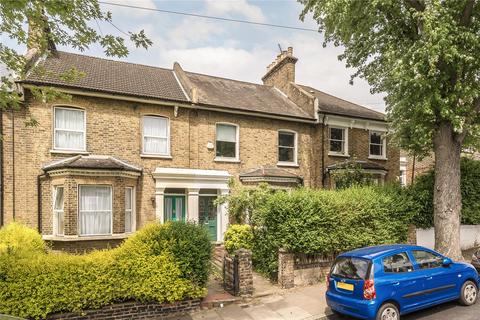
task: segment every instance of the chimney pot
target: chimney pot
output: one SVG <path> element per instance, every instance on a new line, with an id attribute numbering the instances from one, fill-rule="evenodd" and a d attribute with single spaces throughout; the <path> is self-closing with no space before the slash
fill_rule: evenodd
<path id="1" fill-rule="evenodd" d="M 293 47 L 288 47 L 287 50 L 289 56 L 292 56 L 293 54 Z"/>

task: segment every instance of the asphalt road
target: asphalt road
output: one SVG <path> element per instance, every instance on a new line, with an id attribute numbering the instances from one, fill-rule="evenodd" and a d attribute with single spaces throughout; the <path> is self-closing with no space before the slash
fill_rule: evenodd
<path id="1" fill-rule="evenodd" d="M 469 307 L 462 306 L 455 302 L 448 303 L 435 307 L 421 311 L 410 314 L 402 317 L 401 320 L 480 320 L 480 301 L 474 305 Z M 353 318 L 348 317 L 344 316 L 340 317 L 334 316 L 330 316 L 322 319 L 335 320 L 353 320 Z"/>

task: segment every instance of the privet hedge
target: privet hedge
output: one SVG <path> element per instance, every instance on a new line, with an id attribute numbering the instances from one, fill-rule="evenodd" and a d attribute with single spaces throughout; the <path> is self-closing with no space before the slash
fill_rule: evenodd
<path id="1" fill-rule="evenodd" d="M 57 312 L 68 312 L 101 307 L 119 301 L 131 300 L 144 301 L 172 302 L 188 298 L 198 298 L 205 294 L 205 274 L 208 274 L 208 264 L 203 261 L 198 261 L 198 257 L 209 259 L 211 254 L 210 240 L 204 228 L 192 224 L 176 223 L 169 223 L 164 225 L 152 224 L 138 232 L 116 249 L 98 251 L 83 255 L 47 252 L 40 235 L 33 230 L 17 224 L 9 225 L 0 230 L 0 313 L 35 319 L 45 318 L 49 314 Z M 186 250 L 180 253 L 181 248 Z"/>
<path id="2" fill-rule="evenodd" d="M 252 229 L 250 225 L 243 224 L 243 225 L 238 224 L 234 224 L 229 226 L 228 230 L 224 233 L 224 245 L 226 250 L 229 254 L 233 254 L 236 250 L 241 249 L 247 249 L 251 250 L 253 242 L 253 236 Z"/>
<path id="3" fill-rule="evenodd" d="M 334 254 L 355 248 L 385 243 L 397 243 L 406 241 L 408 225 L 408 217 L 404 212 L 405 207 L 397 201 L 398 196 L 402 191 L 397 187 L 384 188 L 366 187 L 357 187 L 338 191 L 299 189 L 288 192 L 278 191 L 264 198 L 264 201 L 251 211 L 251 223 L 253 227 L 253 237 L 252 241 L 253 261 L 255 268 L 273 279 L 277 278 L 278 258 L 278 248 L 284 248 L 294 252 Z"/>
<path id="4" fill-rule="evenodd" d="M 412 216 L 412 223 L 421 228 L 428 228 L 433 226 L 433 202 L 434 180 L 434 171 L 431 170 L 425 174 L 419 176 L 415 179 L 414 183 L 405 190 L 404 196 L 409 205 L 409 211 Z M 461 163 L 461 182 L 462 204 L 461 220 L 463 224 L 480 224 L 480 161 L 470 159 L 466 158 L 462 158 Z"/>

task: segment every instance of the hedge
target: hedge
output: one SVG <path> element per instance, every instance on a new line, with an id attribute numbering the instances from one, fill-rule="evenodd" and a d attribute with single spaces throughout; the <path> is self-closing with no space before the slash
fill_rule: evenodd
<path id="1" fill-rule="evenodd" d="M 233 254 L 236 250 L 241 249 L 247 249 L 251 250 L 253 243 L 253 235 L 251 226 L 245 224 L 243 225 L 235 224 L 229 226 L 228 230 L 224 233 L 224 245 L 226 250 L 229 254 Z"/>
<path id="2" fill-rule="evenodd" d="M 33 230 L 16 224 L 7 226 L 0 231 L 0 313 L 27 318 L 41 319 L 52 313 L 61 312 L 72 312 L 101 307 L 116 302 L 125 300 L 172 302 L 188 298 L 199 298 L 206 294 L 202 279 L 209 269 L 204 263 L 191 263 L 204 249 L 203 256 L 210 256 L 211 250 L 207 232 L 201 227 L 192 224 L 176 223 L 169 223 L 164 225 L 152 224 L 139 231 L 117 248 L 109 250 L 97 251 L 83 255 L 72 255 L 64 253 L 47 252 L 41 248 L 37 248 L 39 235 Z M 12 238 L 13 233 L 15 238 L 26 240 L 25 250 L 18 248 Z M 191 248 L 201 245 L 195 252 L 185 251 L 180 256 L 176 248 Z M 192 241 L 192 233 L 197 233 L 207 244 L 203 243 L 199 240 Z M 163 246 L 168 244 L 174 246 L 178 246 L 172 250 L 172 246 Z"/>
<path id="3" fill-rule="evenodd" d="M 412 223 L 421 228 L 428 228 L 433 226 L 433 202 L 434 180 L 434 173 L 433 169 L 425 174 L 418 176 L 412 185 L 407 188 L 405 196 L 410 206 L 409 210 L 412 215 Z M 480 161 L 466 158 L 462 158 L 461 163 L 461 182 L 462 204 L 461 220 L 463 224 L 480 224 Z"/>
<path id="4" fill-rule="evenodd" d="M 256 269 L 273 279 L 277 278 L 278 260 L 278 249 L 283 248 L 294 252 L 311 253 L 318 253 L 330 255 L 360 247 L 388 243 L 400 243 L 406 241 L 409 217 L 405 214 L 405 206 L 397 201 L 400 188 L 355 187 L 339 191 L 299 189 L 288 192 L 278 191 L 267 197 L 263 203 L 253 210 L 251 216 L 253 228 L 253 262 Z"/>

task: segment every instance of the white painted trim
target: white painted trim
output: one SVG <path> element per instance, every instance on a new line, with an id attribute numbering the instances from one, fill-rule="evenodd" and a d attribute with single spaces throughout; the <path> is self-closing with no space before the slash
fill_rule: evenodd
<path id="1" fill-rule="evenodd" d="M 62 236 L 46 235 L 42 235 L 42 239 L 44 240 L 53 241 L 60 241 L 64 242 L 75 241 L 81 241 L 104 240 L 114 240 L 119 239 L 119 240 L 128 238 L 129 236 L 133 234 L 134 233 L 119 233 L 115 234 L 107 235 L 89 236 L 69 235 Z"/>
<path id="2" fill-rule="evenodd" d="M 135 102 L 149 104 L 165 106 L 177 106 L 190 109 L 194 109 L 212 111 L 231 114 L 245 115 L 270 119 L 275 119 L 293 122 L 314 124 L 318 122 L 312 118 L 312 120 L 292 117 L 272 115 L 260 113 L 236 110 L 213 106 L 202 106 L 191 103 L 181 102 L 171 102 L 158 99 L 150 99 L 131 97 L 123 95 L 100 93 L 76 89 L 69 89 L 58 87 L 57 90 L 68 94 L 93 97 L 98 97 L 102 98 Z M 28 88 L 33 88 L 46 87 L 44 86 L 33 85 L 27 84 L 22 84 L 23 87 Z"/>
<path id="3" fill-rule="evenodd" d="M 215 125 L 215 148 L 214 153 L 215 151 L 215 156 L 214 160 L 216 161 L 231 162 L 240 162 L 240 128 L 238 124 L 231 123 L 227 122 L 216 122 Z M 236 148 L 235 153 L 236 153 L 235 157 L 222 157 L 224 156 L 217 157 L 216 154 L 217 131 L 217 126 L 219 125 L 223 125 L 234 126 L 236 129 Z"/>
<path id="4" fill-rule="evenodd" d="M 179 80 L 177 75 L 176 74 L 174 70 L 172 70 L 172 72 L 178 84 L 182 91 L 182 92 L 187 100 L 190 101 L 191 101 L 190 97 L 187 94 L 183 86 Z"/>
<path id="5" fill-rule="evenodd" d="M 56 151 L 64 152 L 77 153 L 82 153 L 86 152 L 87 148 L 86 143 L 87 145 L 87 128 L 86 124 L 87 120 L 87 114 L 84 108 L 66 104 L 60 104 L 58 105 L 53 105 L 53 110 L 52 133 L 52 142 L 53 144 L 52 149 Z M 58 109 L 70 110 L 81 111 L 83 114 L 83 136 L 84 140 L 83 149 L 79 149 L 59 148 L 56 147 L 56 123 L 55 119 L 56 115 L 56 110 Z M 58 129 L 64 131 L 68 131 L 81 132 L 76 130 Z"/>
<path id="6" fill-rule="evenodd" d="M 52 149 L 48 151 L 52 154 L 69 154 L 84 155 L 88 155 L 91 154 L 87 151 L 78 151 L 66 150 L 56 149 Z"/>
<path id="7" fill-rule="evenodd" d="M 136 190 L 135 186 L 125 186 L 125 192 L 127 188 L 128 189 L 131 189 L 131 207 L 132 205 L 131 212 L 131 232 L 127 232 L 125 231 L 126 234 L 128 234 L 132 233 L 136 231 L 136 222 L 137 218 L 136 213 Z M 126 206 L 124 209 L 124 214 L 126 214 Z M 124 205 L 126 202 L 127 201 L 124 201 Z M 126 192 L 123 193 L 126 194 Z"/>
<path id="8" fill-rule="evenodd" d="M 297 167 L 298 169 L 299 165 L 298 163 L 288 162 L 283 162 L 279 161 L 278 163 L 277 161 L 277 166 L 282 167 Z"/>
<path id="9" fill-rule="evenodd" d="M 279 159 L 279 150 L 280 146 L 279 141 L 279 136 L 281 132 L 289 133 L 293 133 L 294 135 L 294 157 L 293 162 L 285 161 L 280 161 L 278 158 L 278 164 L 276 165 L 285 166 L 298 166 L 298 134 L 296 131 L 288 129 L 281 129 L 277 130 L 277 156 Z"/>
<path id="10" fill-rule="evenodd" d="M 350 157 L 349 154 L 349 128 L 347 127 L 329 125 L 328 128 L 328 151 L 329 149 L 328 155 L 331 156 Z M 332 128 L 336 129 L 340 129 L 343 130 L 343 152 L 339 152 L 331 151 L 330 148 L 331 134 L 331 130 Z M 335 140 L 338 141 L 340 140 Z"/>
<path id="11" fill-rule="evenodd" d="M 140 154 L 140 157 L 143 158 L 148 158 L 165 159 L 172 159 L 174 158 L 170 155 L 163 155 L 147 154 L 142 154 L 144 153 Z"/>
<path id="12" fill-rule="evenodd" d="M 366 119 L 360 118 L 333 115 L 327 114 L 323 114 L 325 117 L 325 125 L 332 126 L 351 128 L 355 128 L 359 129 L 370 130 L 385 132 L 389 132 L 388 123 L 384 122 Z"/>
<path id="13" fill-rule="evenodd" d="M 170 125 L 170 118 L 166 116 L 161 115 L 149 114 L 143 114 L 141 120 L 141 151 L 142 155 L 161 156 L 171 157 L 171 146 Z M 166 135 L 167 143 L 167 153 L 163 154 L 164 153 L 146 153 L 145 150 L 144 139 L 145 141 L 144 126 L 144 122 L 145 118 L 161 118 L 166 120 L 167 122 L 167 137 Z M 153 137 L 155 138 L 159 138 L 163 139 L 166 137 Z"/>

